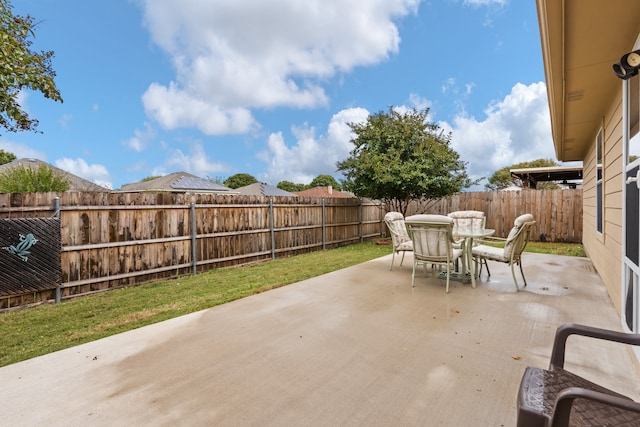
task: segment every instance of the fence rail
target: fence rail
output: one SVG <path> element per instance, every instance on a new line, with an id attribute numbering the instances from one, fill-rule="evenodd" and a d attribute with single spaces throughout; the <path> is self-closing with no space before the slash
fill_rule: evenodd
<path id="1" fill-rule="evenodd" d="M 69 192 L 58 195 L 53 193 L 0 194 L 0 218 L 34 218 L 59 217 L 61 242 L 60 247 L 61 281 L 49 290 L 0 297 L 0 310 L 55 299 L 64 299 L 125 286 L 201 272 L 214 268 L 253 262 L 345 245 L 385 235 L 384 206 L 376 201 L 353 199 L 323 199 L 276 197 L 198 195 L 167 193 L 90 193 Z M 496 229 L 496 236 L 506 236 L 518 214 L 531 212 L 537 220 L 532 239 L 559 242 L 580 242 L 582 222 L 582 190 L 523 190 L 518 192 L 461 193 L 445 199 L 429 200 L 412 204 L 408 213 L 446 213 L 456 210 L 483 210 L 487 215 L 487 227 Z"/>

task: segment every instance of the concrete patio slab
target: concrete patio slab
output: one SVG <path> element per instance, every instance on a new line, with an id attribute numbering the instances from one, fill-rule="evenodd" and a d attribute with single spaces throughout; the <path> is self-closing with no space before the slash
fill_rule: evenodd
<path id="1" fill-rule="evenodd" d="M 0 400 L 3 404 L 2 424 L 14 426 L 117 426 L 141 425 L 165 426 L 511 426 L 515 424 L 516 396 L 521 376 L 526 365 L 547 367 L 555 328 L 566 321 L 620 330 L 620 321 L 589 259 L 525 253 L 524 264 L 529 286 L 516 294 L 508 266 L 491 262 L 491 280 L 484 273 L 476 289 L 452 281 L 450 294 L 444 293 L 444 282 L 418 273 L 415 288 L 411 288 L 411 255 L 389 272 L 391 255 L 356 266 L 203 311 L 5 367 L 0 368 Z M 637 399 L 640 395 L 640 377 L 627 348 L 571 337 L 568 347 L 567 365 L 575 371 Z"/>

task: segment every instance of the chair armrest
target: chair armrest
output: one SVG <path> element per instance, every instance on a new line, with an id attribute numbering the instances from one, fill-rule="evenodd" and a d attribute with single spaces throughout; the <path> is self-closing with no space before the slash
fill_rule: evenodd
<path id="1" fill-rule="evenodd" d="M 551 424 L 552 427 L 568 426 L 572 407 L 574 400 L 578 398 L 587 400 L 622 409 L 622 410 L 640 414 L 640 403 L 634 401 L 628 398 L 604 393 L 579 387 L 570 387 L 560 391 L 557 395 L 552 415 Z M 635 420 L 636 416 L 629 416 L 630 420 Z"/>
<path id="2" fill-rule="evenodd" d="M 564 368 L 566 341 L 570 335 L 578 335 L 632 345 L 640 345 L 640 334 L 635 334 L 620 332 L 583 325 L 568 323 L 561 326 L 557 329 L 552 350 L 550 364 L 550 369 Z"/>
<path id="3" fill-rule="evenodd" d="M 474 238 L 474 243 L 481 244 L 485 244 L 489 246 L 503 247 L 505 244 L 507 239 L 498 237 L 489 236 L 481 238 L 475 239 Z"/>

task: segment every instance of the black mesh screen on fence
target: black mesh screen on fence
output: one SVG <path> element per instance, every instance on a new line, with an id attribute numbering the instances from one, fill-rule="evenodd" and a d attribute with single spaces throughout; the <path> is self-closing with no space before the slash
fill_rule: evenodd
<path id="1" fill-rule="evenodd" d="M 16 295 L 56 288 L 61 284 L 60 254 L 61 250 L 60 220 L 56 218 L 22 218 L 20 219 L 0 219 L 0 297 Z"/>

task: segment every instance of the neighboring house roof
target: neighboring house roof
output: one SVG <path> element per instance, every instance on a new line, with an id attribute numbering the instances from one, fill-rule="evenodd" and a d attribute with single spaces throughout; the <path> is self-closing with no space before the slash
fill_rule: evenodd
<path id="1" fill-rule="evenodd" d="M 274 196 L 295 197 L 296 195 L 265 183 L 261 183 L 257 182 L 252 184 L 235 189 L 239 194 L 243 195 L 266 196 Z"/>
<path id="2" fill-rule="evenodd" d="M 43 165 L 44 165 L 50 168 L 59 176 L 66 178 L 69 182 L 69 191 L 100 192 L 109 192 L 112 190 L 102 186 L 101 186 L 78 176 L 65 171 L 40 160 L 31 158 L 21 158 L 5 164 L 0 165 L 0 173 L 1 173 L 15 167 L 22 167 L 36 169 Z"/>
<path id="3" fill-rule="evenodd" d="M 561 161 L 582 161 L 593 146 L 597 131 L 603 124 L 603 105 L 609 105 L 615 95 L 621 93 L 621 84 L 612 67 L 624 54 L 630 51 L 640 29 L 640 1 L 621 0 L 536 0 L 537 8 L 553 137 L 557 159 Z"/>
<path id="4" fill-rule="evenodd" d="M 230 194 L 238 194 L 229 188 L 206 179 L 201 178 L 185 172 L 176 172 L 153 179 L 141 182 L 123 185 L 119 191 L 126 192 L 190 192 L 207 193 Z"/>
<path id="5" fill-rule="evenodd" d="M 353 194 L 339 191 L 332 188 L 332 186 L 321 186 L 319 187 L 315 187 L 301 191 L 294 192 L 294 194 L 301 197 L 324 198 L 352 198 L 355 196 Z"/>

